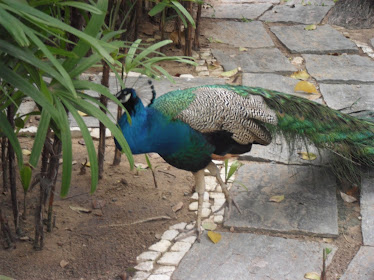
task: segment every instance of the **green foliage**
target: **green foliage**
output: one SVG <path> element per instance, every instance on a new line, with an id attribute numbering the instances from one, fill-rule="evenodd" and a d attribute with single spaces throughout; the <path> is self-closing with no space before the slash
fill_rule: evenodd
<path id="1" fill-rule="evenodd" d="M 179 1 L 175 0 L 163 0 L 159 2 L 149 11 L 151 12 L 147 13 L 151 16 L 154 16 L 160 13 L 165 11 L 166 8 L 171 8 L 175 10 L 179 17 L 182 21 L 185 27 L 187 24 L 186 18 L 190 23 L 195 29 L 195 23 L 192 17 Z M 199 3 L 202 1 L 191 0 L 187 0 L 193 2 Z M 156 2 L 155 0 L 151 0 L 151 1 Z"/>
<path id="2" fill-rule="evenodd" d="M 227 183 L 230 179 L 238 170 L 243 164 L 237 160 L 231 163 L 230 168 L 229 166 L 229 162 L 227 158 L 224 162 L 225 174 L 225 183 Z"/>
<path id="3" fill-rule="evenodd" d="M 138 40 L 129 46 L 124 42 L 117 39 L 124 30 L 112 31 L 116 19 L 114 11 L 109 28 L 105 25 L 108 4 L 108 0 L 87 1 L 66 1 L 60 0 L 26 1 L 0 0 L 0 92 L 5 94 L 0 94 L 0 132 L 8 138 L 15 151 L 19 168 L 21 172 L 21 181 L 26 191 L 28 187 L 30 170 L 38 164 L 47 132 L 50 127 L 62 142 L 62 158 L 63 156 L 61 195 L 65 196 L 69 190 L 72 168 L 72 146 L 70 129 L 67 113 L 69 112 L 76 121 L 84 138 L 91 167 L 91 191 L 95 191 L 98 181 L 98 164 L 94 144 L 87 127 L 78 110 L 96 118 L 106 126 L 117 140 L 132 166 L 134 162 L 130 149 L 121 131 L 114 122 L 115 121 L 100 110 L 100 102 L 84 93 L 87 90 L 93 90 L 107 97 L 126 111 L 122 104 L 109 92 L 108 88 L 90 81 L 79 81 L 80 75 L 86 70 L 99 64 L 104 60 L 111 68 L 122 87 L 124 85 L 116 69 L 122 66 L 120 59 L 126 56 L 126 72 L 133 71 L 153 76 L 164 75 L 171 79 L 165 70 L 155 64 L 161 61 L 170 60 L 194 64 L 185 57 L 168 57 L 155 51 L 162 46 L 167 44 L 171 41 L 165 41 L 143 48 Z M 32 98 L 39 108 L 40 120 L 32 150 L 28 163 L 24 164 L 20 145 L 16 134 L 7 119 L 5 109 L 12 103 L 18 107 L 24 97 Z M 70 7 L 78 8 L 86 20 L 83 31 L 77 30 L 70 25 Z M 17 116 L 16 123 L 17 127 L 23 126 L 22 120 Z M 127 55 L 121 54 L 122 48 L 131 48 Z M 69 39 L 73 35 L 78 39 L 75 44 Z M 180 7 L 173 2 L 174 7 Z"/>
<path id="4" fill-rule="evenodd" d="M 21 168 L 20 173 L 21 182 L 25 193 L 28 189 L 29 188 L 32 176 L 32 170 L 30 166 L 26 165 L 25 165 Z"/>

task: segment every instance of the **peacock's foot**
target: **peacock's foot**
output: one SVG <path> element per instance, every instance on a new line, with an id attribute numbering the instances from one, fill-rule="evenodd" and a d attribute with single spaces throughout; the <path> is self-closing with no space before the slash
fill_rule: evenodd
<path id="1" fill-rule="evenodd" d="M 225 192 L 224 192 L 226 200 L 226 202 L 217 210 L 212 213 L 216 213 L 227 207 L 227 211 L 225 215 L 225 220 L 229 219 L 231 215 L 233 206 L 234 205 L 236 209 L 237 209 L 240 214 L 242 214 L 241 210 L 239 206 L 235 200 L 232 197 L 229 191 L 226 188 L 227 194 L 227 196 Z"/>
<path id="2" fill-rule="evenodd" d="M 199 243 L 200 242 L 202 233 L 203 233 L 203 228 L 202 230 L 201 225 L 198 229 L 197 224 L 196 222 L 192 229 L 177 230 L 181 233 L 181 234 L 174 240 L 179 241 L 191 236 L 195 236 L 198 238 L 196 239 Z"/>

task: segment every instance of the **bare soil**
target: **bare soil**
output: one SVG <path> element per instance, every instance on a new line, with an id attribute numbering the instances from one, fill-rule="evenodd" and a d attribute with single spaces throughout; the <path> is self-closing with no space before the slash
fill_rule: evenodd
<path id="1" fill-rule="evenodd" d="M 85 174 L 81 175 L 81 167 L 87 157 L 85 147 L 77 143 L 81 139 L 73 139 L 73 159 L 78 162 L 74 166 L 71 188 L 67 198 L 61 199 L 57 194 L 54 206 L 54 211 L 56 215 L 56 226 L 51 233 L 45 233 L 45 248 L 41 251 L 35 251 L 33 247 L 35 206 L 38 202 L 39 186 L 35 187 L 28 195 L 28 215 L 26 220 L 21 220 L 24 236 L 29 237 L 28 241 L 18 241 L 12 249 L 5 250 L 1 247 L 0 262 L 0 273 L 18 279 L 120 279 L 125 274 L 131 274 L 137 256 L 158 240 L 160 236 L 169 226 L 182 221 L 187 222 L 193 221 L 194 217 L 187 209 L 188 203 L 194 185 L 192 174 L 172 167 L 167 164 L 156 154 L 151 154 L 150 159 L 156 170 L 158 189 L 155 188 L 151 171 L 147 169 L 135 169 L 130 171 L 127 159 L 123 157 L 120 166 L 113 166 L 114 144 L 112 139 L 107 139 L 105 170 L 104 178 L 99 182 L 98 189 L 94 194 L 90 195 L 90 173 L 88 167 Z M 0 196 L 5 210 L 11 225 L 12 216 L 10 201 L 10 193 Z M 22 148 L 28 149 L 32 148 L 32 139 L 25 138 L 21 140 Z M 179 202 L 183 202 L 184 207 L 175 214 L 171 208 Z M 146 164 L 144 156 L 135 156 L 135 162 Z M 91 213 L 83 213 L 69 207 L 81 207 L 87 209 Z M 61 261 L 69 262 L 63 269 L 60 265 Z M 19 192 L 19 201 L 23 200 L 23 194 Z M 154 217 L 155 221 L 147 222 L 143 221 Z M 165 216 L 171 219 L 160 219 Z M 59 189 L 60 181 L 56 187 Z"/>

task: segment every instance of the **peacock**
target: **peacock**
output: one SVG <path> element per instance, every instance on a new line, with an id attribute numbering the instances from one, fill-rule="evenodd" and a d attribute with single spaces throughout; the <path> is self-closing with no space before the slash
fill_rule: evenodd
<path id="1" fill-rule="evenodd" d="M 226 198 L 227 213 L 226 218 L 230 216 L 233 204 L 240 212 L 239 207 L 232 198 L 227 188 L 213 159 L 224 159 L 250 151 L 253 144 L 268 146 L 276 135 L 283 135 L 289 143 L 300 139 L 317 147 L 331 151 L 332 156 L 331 161 L 334 172 L 341 178 L 345 177 L 352 179 L 359 174 L 361 166 L 374 166 L 374 122 L 353 117 L 307 99 L 263 88 L 228 85 L 208 85 L 172 91 L 157 98 L 154 90 L 149 106 L 144 106 L 133 88 L 122 89 L 116 96 L 131 115 L 131 125 L 126 114 L 119 120 L 119 124 L 133 154 L 138 154 L 154 152 L 159 154 L 165 161 L 174 167 L 193 172 L 198 197 L 198 209 L 196 227 L 198 237 L 200 237 L 203 196 L 205 189 L 204 170 L 206 169 L 215 177 L 221 186 Z"/>

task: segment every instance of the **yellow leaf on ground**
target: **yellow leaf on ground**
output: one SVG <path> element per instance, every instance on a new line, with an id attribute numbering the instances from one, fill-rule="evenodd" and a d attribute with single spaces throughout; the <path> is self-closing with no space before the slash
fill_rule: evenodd
<path id="1" fill-rule="evenodd" d="M 295 92 L 300 91 L 306 92 L 309 93 L 318 93 L 318 92 L 315 86 L 311 83 L 307 81 L 300 81 L 295 85 L 294 90 Z"/>
<path id="2" fill-rule="evenodd" d="M 235 69 L 221 73 L 221 76 L 224 77 L 231 77 L 238 73 L 238 68 L 235 68 Z"/>
<path id="3" fill-rule="evenodd" d="M 211 231 L 207 231 L 209 232 L 207 234 L 211 241 L 216 244 L 217 243 L 220 241 L 222 236 L 221 235 L 221 234 Z"/>
<path id="4" fill-rule="evenodd" d="M 79 115 L 85 117 L 83 116 L 87 116 L 87 114 L 83 112 L 79 111 L 78 110 Z"/>
<path id="5" fill-rule="evenodd" d="M 304 277 L 305 279 L 316 280 L 320 280 L 320 274 L 316 272 L 309 272 L 305 274 Z"/>
<path id="6" fill-rule="evenodd" d="M 316 29 L 318 27 L 314 24 L 313 24 L 306 26 L 304 29 L 308 31 L 311 31 Z"/>
<path id="7" fill-rule="evenodd" d="M 295 72 L 289 77 L 301 80 L 307 80 L 310 76 L 307 72 L 306 70 L 302 70 Z"/>
<path id="8" fill-rule="evenodd" d="M 26 149 L 22 149 L 22 154 L 25 155 L 30 155 L 31 153 L 31 151 Z"/>
<path id="9" fill-rule="evenodd" d="M 305 160 L 309 160 L 311 161 L 316 159 L 317 157 L 317 155 L 313 153 L 303 152 L 298 152 L 299 155 L 301 159 Z"/>
<path id="10" fill-rule="evenodd" d="M 239 47 L 239 51 L 248 51 L 248 49 L 244 47 Z"/>
<path id="11" fill-rule="evenodd" d="M 275 202 L 279 203 L 284 200 L 285 196 L 284 198 L 284 195 L 275 195 L 277 196 L 273 196 L 268 200 L 271 202 Z"/>
<path id="12" fill-rule="evenodd" d="M 82 165 L 88 167 L 90 167 L 90 162 L 88 161 L 86 162 L 82 162 Z"/>

